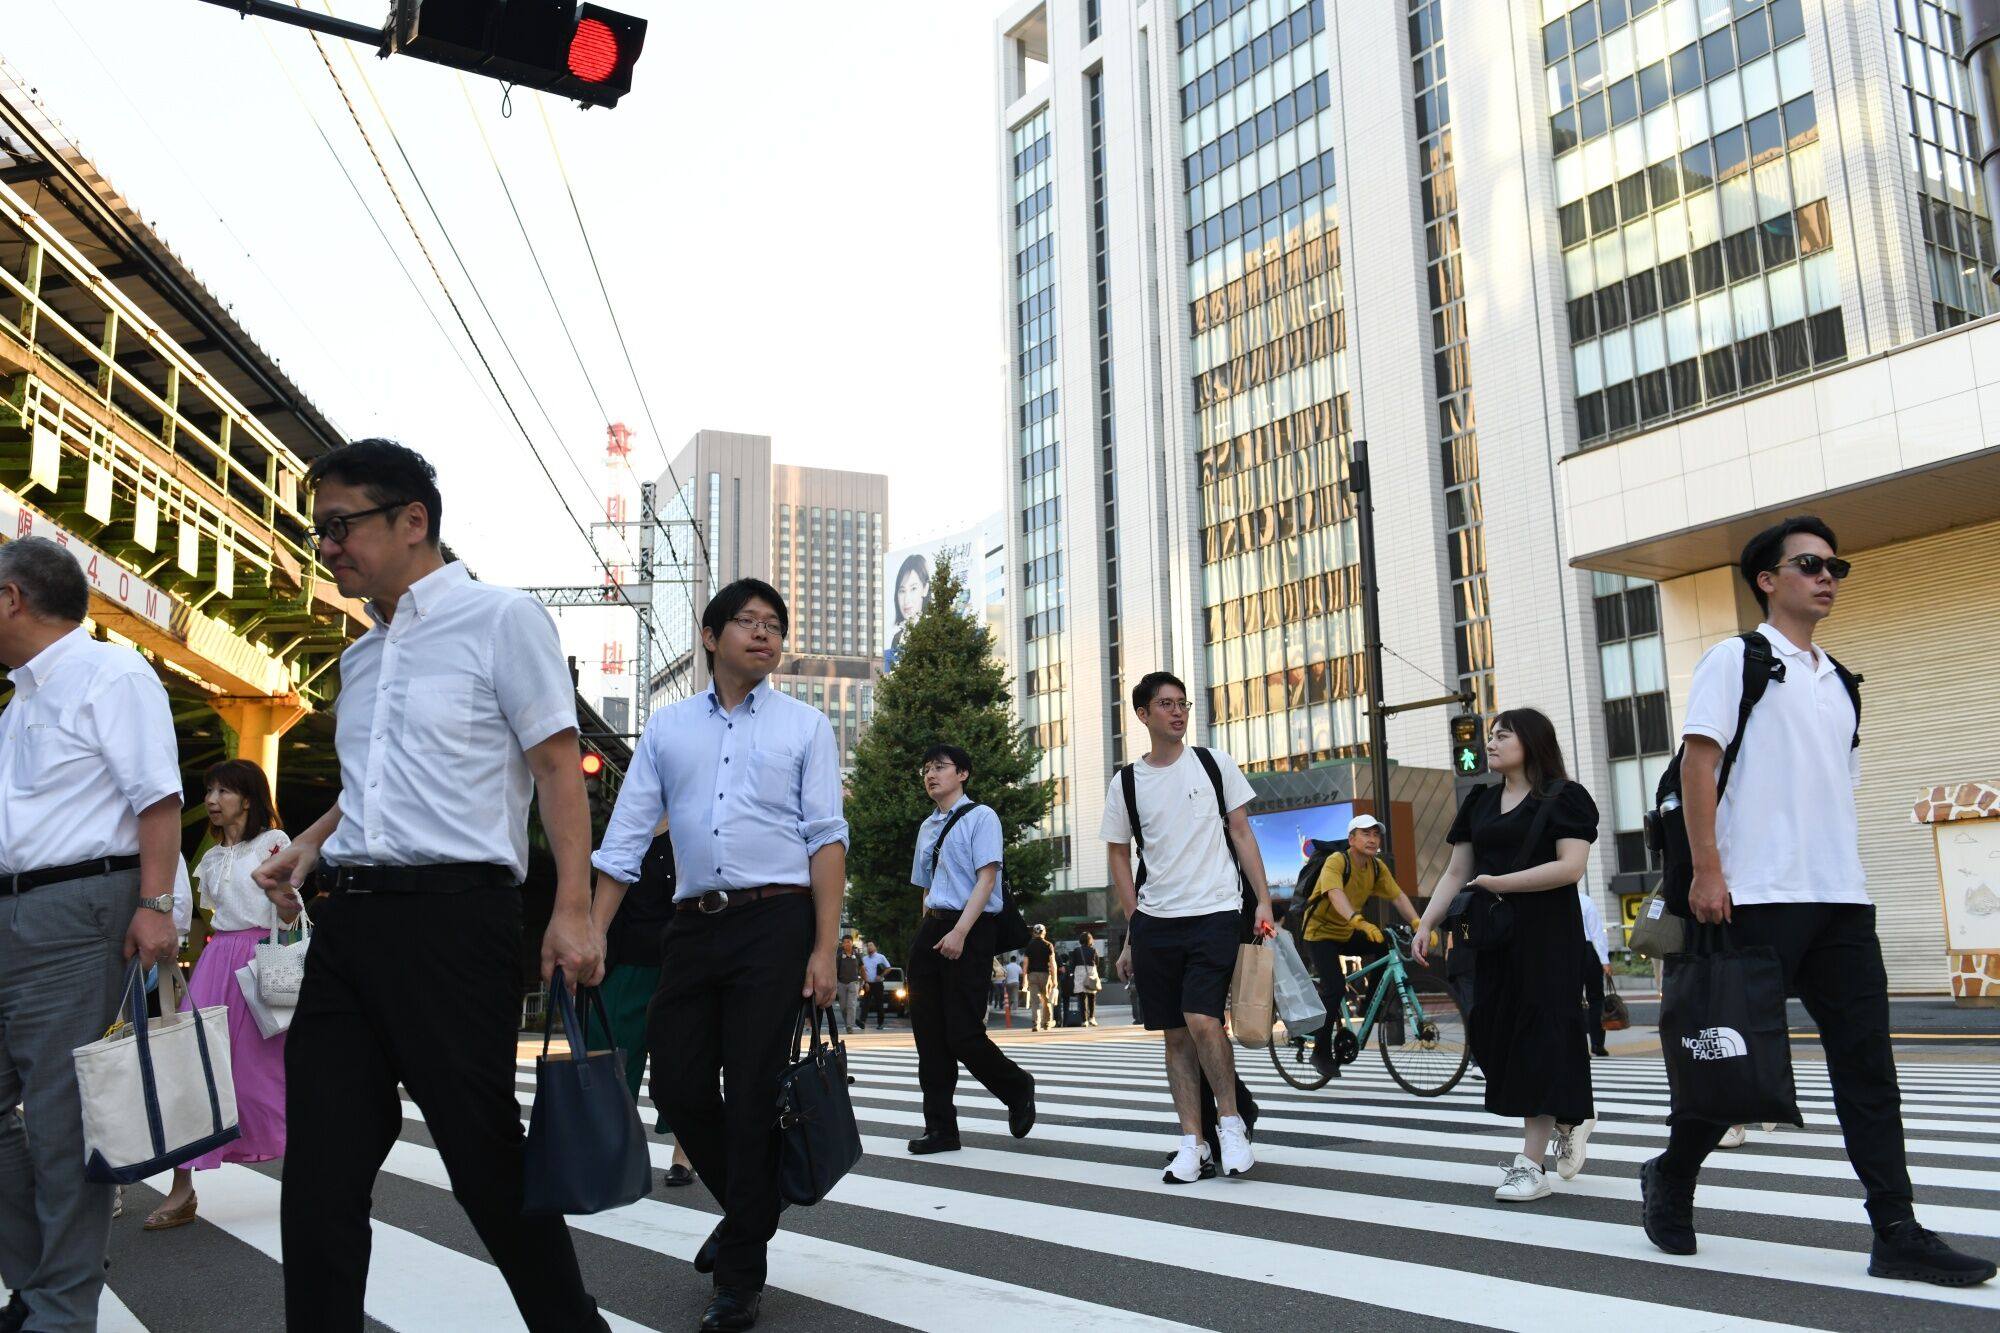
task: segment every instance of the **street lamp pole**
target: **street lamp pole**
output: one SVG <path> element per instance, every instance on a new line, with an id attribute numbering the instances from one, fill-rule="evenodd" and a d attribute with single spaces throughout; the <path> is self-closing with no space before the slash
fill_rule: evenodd
<path id="1" fill-rule="evenodd" d="M 1348 488 L 1355 502 L 1367 680 L 1366 699 L 1375 812 L 1382 825 L 1382 853 L 1393 854 L 1389 764 L 1386 733 L 1387 708 L 1383 693 L 1383 647 L 1380 627 L 1379 578 L 1373 519 L 1372 489 L 1366 440 L 1354 440 L 1350 448 Z"/>

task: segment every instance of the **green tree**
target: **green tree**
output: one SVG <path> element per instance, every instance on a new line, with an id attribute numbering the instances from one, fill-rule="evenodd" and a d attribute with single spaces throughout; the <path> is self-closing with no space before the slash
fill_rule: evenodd
<path id="1" fill-rule="evenodd" d="M 898 956 L 914 934 L 921 914 L 921 892 L 910 883 L 918 827 L 934 810 L 918 772 L 924 751 L 945 742 L 966 750 L 973 766 L 966 793 L 996 812 L 1003 830 L 1005 891 L 1023 908 L 1046 892 L 1054 865 L 1054 847 L 1030 836 L 1052 807 L 1054 783 L 1032 776 L 1042 753 L 1015 717 L 1008 679 L 982 620 L 955 610 L 963 584 L 944 559 L 932 577 L 926 609 L 908 626 L 898 663 L 877 688 L 875 717 L 856 748 L 846 807 L 851 829 L 848 913 L 866 934 Z"/>

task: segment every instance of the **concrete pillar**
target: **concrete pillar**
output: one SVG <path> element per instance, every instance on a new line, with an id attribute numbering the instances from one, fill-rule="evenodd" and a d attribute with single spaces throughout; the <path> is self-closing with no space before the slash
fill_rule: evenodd
<path id="1" fill-rule="evenodd" d="M 213 702 L 216 712 L 235 734 L 234 757 L 251 761 L 262 769 L 275 792 L 278 780 L 279 740 L 310 711 L 294 696 L 276 698 L 222 698 Z"/>
<path id="2" fill-rule="evenodd" d="M 1662 581 L 1658 586 L 1663 639 L 1674 733 L 1679 736 L 1694 669 L 1707 649 L 1724 638 L 1755 628 L 1763 620 L 1763 614 L 1733 565 Z"/>

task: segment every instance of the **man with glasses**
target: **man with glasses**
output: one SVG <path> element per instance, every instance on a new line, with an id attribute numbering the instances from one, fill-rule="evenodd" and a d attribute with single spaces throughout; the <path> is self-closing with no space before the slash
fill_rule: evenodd
<path id="1" fill-rule="evenodd" d="M 1016 1139 L 1029 1133 L 1035 1119 L 1034 1079 L 1000 1051 L 987 1034 L 985 1023 L 997 921 L 1005 897 L 1001 874 L 1003 835 L 998 816 L 990 807 L 974 803 L 964 791 L 971 774 L 971 756 L 955 745 L 934 745 L 925 753 L 920 772 L 926 795 L 936 807 L 917 832 L 911 884 L 925 892 L 923 917 L 909 950 L 910 1019 L 917 1048 L 925 1121 L 925 1133 L 907 1143 L 910 1153 L 927 1154 L 955 1151 L 961 1147 L 954 1097 L 960 1063 L 1008 1110 L 1008 1129 Z"/>
<path id="2" fill-rule="evenodd" d="M 1751 645 L 1735 636 L 1710 649 L 1696 668 L 1688 699 L 1681 774 L 1684 815 L 1693 869 L 1687 907 L 1698 922 L 1731 922 L 1732 945 L 1773 950 L 1783 966 L 1788 992 L 1800 998 L 1819 1031 L 1849 1158 L 1865 1188 L 1874 1234 L 1870 1275 L 1968 1287 L 1994 1277 L 1994 1263 L 1956 1252 L 1915 1221 L 1890 1028 L 1886 977 L 1858 848 L 1857 812 L 1859 695 L 1854 678 L 1812 641 L 1850 570 L 1825 522 L 1802 515 L 1757 533 L 1743 549 L 1739 572 L 1767 616 L 1756 632 L 1768 643 L 1769 681 L 1745 718 L 1743 674 Z M 1674 1113 L 1666 1152 L 1641 1167 L 1642 1219 L 1650 1239 L 1668 1253 L 1694 1254 L 1693 1202 L 1697 1172 L 1731 1127 Z M 1725 752 L 1737 748 L 1719 797 Z"/>
<path id="3" fill-rule="evenodd" d="M 365 600 L 374 625 L 343 652 L 335 741 L 343 785 L 332 809 L 255 873 L 266 893 L 291 912 L 316 865 L 331 900 L 315 908 L 315 934 L 286 1051 L 288 1151 L 281 1208 L 287 1323 L 292 1330 L 358 1330 L 363 1326 L 374 1178 L 404 1127 L 398 1085 L 415 1101 L 459 1199 L 532 1330 L 604 1329 L 561 1217 L 523 1217 L 522 1129 L 515 1092 L 522 924 L 521 884 L 528 870 L 528 800 L 536 794 L 557 874 L 554 910 L 540 949 L 544 979 L 559 964 L 569 985 L 596 985 L 602 972 L 603 939 L 589 921 L 589 814 L 580 768 L 573 686 L 552 617 L 527 593 L 474 581 L 462 563 L 445 561 L 440 542 L 441 501 L 432 467 L 420 454 L 388 440 L 363 440 L 321 456 L 309 470 L 317 553 L 344 595 Z"/>
<path id="4" fill-rule="evenodd" d="M 655 713 L 644 730 L 597 856 L 599 917 L 609 917 L 639 872 L 653 830 L 665 813 L 678 871 L 673 918 L 663 939 L 661 980 L 650 1010 L 649 1041 L 654 1067 L 675 1072 L 654 1084 L 656 1102 L 725 1216 L 694 1258 L 696 1270 L 714 1275 L 714 1292 L 699 1327 L 714 1331 L 752 1328 L 766 1277 L 766 1251 L 781 1214 L 775 1104 L 802 1000 L 823 1008 L 833 1001 L 848 836 L 836 743 L 826 716 L 767 684 L 782 655 L 789 619 L 781 594 L 761 580 L 743 579 L 721 588 L 702 611 L 701 635 L 712 678 L 711 689 Z"/>

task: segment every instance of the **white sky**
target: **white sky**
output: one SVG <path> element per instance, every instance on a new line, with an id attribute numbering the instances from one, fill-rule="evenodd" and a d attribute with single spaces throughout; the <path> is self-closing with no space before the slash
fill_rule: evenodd
<path id="1" fill-rule="evenodd" d="M 586 523 L 602 515 L 604 422 L 561 331 L 474 126 L 484 124 L 609 414 L 638 431 L 634 466 L 648 478 L 700 427 L 770 433 L 776 461 L 884 472 L 890 477 L 890 545 L 973 525 L 1002 503 L 1004 337 L 993 139 L 992 7 L 977 0 L 874 0 L 857 7 L 789 0 L 624 0 L 652 23 L 630 95 L 612 112 L 547 104 L 662 438 L 655 439 L 611 333 L 532 93 L 517 93 L 504 120 L 499 84 L 452 71 L 353 47 L 474 278 L 555 425 L 545 421 L 512 369 L 397 156 L 342 41 L 323 39 L 435 256 L 572 508 Z M 426 453 L 440 468 L 447 536 L 488 580 L 517 584 L 596 582 L 595 565 L 485 380 L 305 32 L 189 0 L 1 0 L 0 52 L 103 171 L 345 432 L 392 434 Z M 585 612 L 564 617 L 564 638 L 585 662 L 630 619 Z M 334 13 L 374 25 L 389 0 L 331 0 Z M 364 210 L 314 128 L 315 116 L 369 202 Z M 423 290 L 412 290 L 368 216 L 371 209 Z M 585 675 L 586 694 L 629 689 Z"/>

